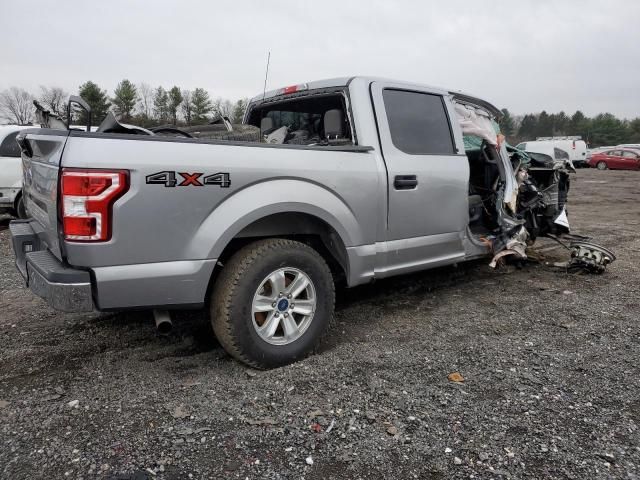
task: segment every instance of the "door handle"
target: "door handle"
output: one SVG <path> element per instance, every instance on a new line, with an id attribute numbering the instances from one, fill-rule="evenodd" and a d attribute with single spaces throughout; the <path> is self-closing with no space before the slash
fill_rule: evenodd
<path id="1" fill-rule="evenodd" d="M 416 175 L 398 175 L 400 176 L 395 176 L 394 181 L 394 188 L 397 190 L 407 190 L 414 189 L 418 186 L 418 181 Z"/>

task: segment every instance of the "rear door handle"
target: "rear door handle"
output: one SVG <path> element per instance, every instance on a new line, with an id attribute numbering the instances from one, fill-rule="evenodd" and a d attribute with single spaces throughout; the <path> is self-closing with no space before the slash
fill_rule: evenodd
<path id="1" fill-rule="evenodd" d="M 397 190 L 408 190 L 417 188 L 418 183 L 416 175 L 398 175 L 400 176 L 395 176 L 394 181 L 394 188 Z"/>

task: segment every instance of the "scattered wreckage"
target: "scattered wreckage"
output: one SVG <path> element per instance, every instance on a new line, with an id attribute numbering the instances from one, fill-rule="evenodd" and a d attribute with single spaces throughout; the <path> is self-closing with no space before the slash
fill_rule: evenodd
<path id="1" fill-rule="evenodd" d="M 495 127 L 501 111 L 484 100 L 461 93 L 421 85 L 363 76 L 319 81 L 263 93 L 250 101 L 241 127 L 223 118 L 210 125 L 190 127 L 164 126 L 152 130 L 121 123 L 110 113 L 95 132 L 90 130 L 90 107 L 78 96 L 70 100 L 87 111 L 87 131 L 76 131 L 41 108 L 37 114 L 44 129 L 22 132 L 18 137 L 23 159 L 25 203 L 30 219 L 10 223 L 17 266 L 30 288 L 56 308 L 67 311 L 154 309 L 158 326 L 167 331 L 171 325 L 169 309 L 209 307 L 216 338 L 233 357 L 255 367 L 268 368 L 292 362 L 312 352 L 333 318 L 336 284 L 351 287 L 382 278 L 492 256 L 492 266 L 507 258 L 526 259 L 526 246 L 542 235 L 558 239 L 568 235 L 567 200 L 573 164 L 509 148 Z M 616 257 L 605 249 L 574 238 L 570 267 L 599 272 Z"/>

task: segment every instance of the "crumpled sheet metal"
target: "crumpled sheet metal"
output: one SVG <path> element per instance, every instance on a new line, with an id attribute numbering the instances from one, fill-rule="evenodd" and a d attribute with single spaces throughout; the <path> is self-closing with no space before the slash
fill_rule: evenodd
<path id="1" fill-rule="evenodd" d="M 504 257 L 509 256 L 516 256 L 521 259 L 526 259 L 527 257 L 526 253 L 527 241 L 529 237 L 529 234 L 525 227 L 521 227 L 507 242 L 505 248 L 498 252 L 493 258 L 489 265 L 492 268 L 496 268 L 499 260 Z"/>

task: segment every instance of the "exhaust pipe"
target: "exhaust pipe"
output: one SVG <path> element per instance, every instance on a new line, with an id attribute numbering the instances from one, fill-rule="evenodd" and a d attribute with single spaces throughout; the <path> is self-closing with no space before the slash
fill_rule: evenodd
<path id="1" fill-rule="evenodd" d="M 161 335 L 167 335 L 171 333 L 173 326 L 169 311 L 165 310 L 153 310 L 153 313 L 157 330 Z"/>

